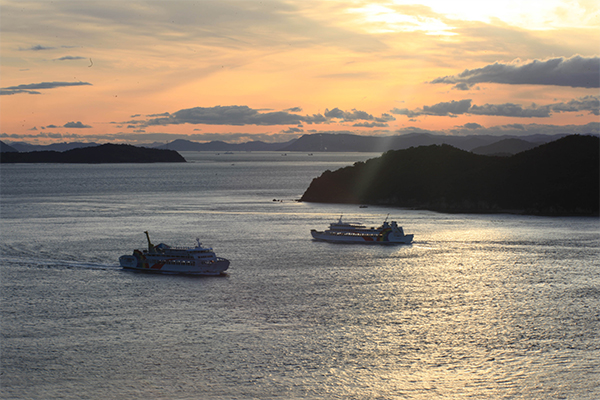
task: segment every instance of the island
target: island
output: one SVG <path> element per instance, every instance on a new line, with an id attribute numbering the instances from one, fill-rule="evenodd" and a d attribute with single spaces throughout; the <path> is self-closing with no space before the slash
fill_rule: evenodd
<path id="1" fill-rule="evenodd" d="M 415 147 L 402 150 L 389 151 L 376 158 L 334 171 L 326 171 L 319 177 L 314 179 L 299 201 L 311 202 L 383 205 L 443 212 L 468 213 L 511 213 L 561 216 L 565 215 L 598 216 L 600 197 L 600 139 L 596 136 L 571 135 L 509 157 L 478 155 L 445 144 Z"/>
<path id="2" fill-rule="evenodd" d="M 104 144 L 92 147 L 78 148 L 62 152 L 54 151 L 37 151 L 21 153 L 19 152 L 9 152 L 3 153 L 0 157 L 0 162 L 5 163 L 87 163 L 91 164 L 104 163 L 142 163 L 175 162 L 187 162 L 178 152 L 173 150 L 155 149 L 122 144 Z"/>

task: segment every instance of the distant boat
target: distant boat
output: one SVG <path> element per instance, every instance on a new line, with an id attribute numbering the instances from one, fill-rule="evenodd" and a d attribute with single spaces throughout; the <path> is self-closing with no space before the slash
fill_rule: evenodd
<path id="1" fill-rule="evenodd" d="M 373 227 L 369 228 L 361 224 L 355 223 L 347 223 L 342 221 L 341 215 L 338 222 L 331 223 L 329 229 L 324 231 L 311 230 L 311 235 L 315 240 L 336 243 L 382 244 L 411 244 L 414 234 L 406 235 L 401 227 L 394 221 L 388 223 L 386 219 L 381 226 L 377 228 Z"/>
<path id="2" fill-rule="evenodd" d="M 217 257 L 211 247 L 203 247 L 198 239 L 195 247 L 172 247 L 163 243 L 155 246 L 151 243 L 148 232 L 145 232 L 148 243 L 148 250 L 134 250 L 133 255 L 124 255 L 119 258 L 120 265 L 124 268 L 141 271 L 168 274 L 211 275 L 219 275 L 223 273 L 227 270 L 230 263 L 227 259 Z"/>

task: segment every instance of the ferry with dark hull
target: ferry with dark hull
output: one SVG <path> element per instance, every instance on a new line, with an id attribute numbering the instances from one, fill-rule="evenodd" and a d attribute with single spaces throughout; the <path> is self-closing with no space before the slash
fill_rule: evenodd
<path id="1" fill-rule="evenodd" d="M 378 244 L 411 244 L 414 236 L 413 234 L 406 235 L 401 227 L 394 221 L 388 223 L 386 219 L 381 226 L 368 228 L 362 224 L 354 223 L 347 223 L 342 221 L 342 216 L 337 222 L 331 223 L 329 229 L 324 231 L 311 230 L 311 235 L 315 240 L 335 243 Z"/>
<path id="2" fill-rule="evenodd" d="M 203 247 L 199 239 L 196 239 L 197 243 L 195 247 L 174 247 L 161 243 L 155 246 L 151 243 L 148 232 L 146 231 L 148 246 L 148 250 L 134 250 L 133 255 L 124 255 L 119 258 L 120 265 L 126 269 L 167 274 L 206 275 L 222 275 L 228 268 L 230 263 L 229 260 L 216 256 L 212 248 L 208 247 Z"/>

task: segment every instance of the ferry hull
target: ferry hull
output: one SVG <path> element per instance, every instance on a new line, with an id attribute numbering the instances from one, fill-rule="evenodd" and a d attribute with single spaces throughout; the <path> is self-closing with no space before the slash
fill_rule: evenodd
<path id="1" fill-rule="evenodd" d="M 353 235 L 331 233 L 312 230 L 311 234 L 314 239 L 320 241 L 324 241 L 334 243 L 363 244 L 376 244 L 383 245 L 406 244 L 412 243 L 414 235 L 407 235 L 399 236 L 395 235 L 379 236 L 369 235 L 351 234 Z"/>
<path id="2" fill-rule="evenodd" d="M 208 262 L 198 262 L 194 265 L 177 265 L 166 263 L 152 261 L 147 259 L 141 262 L 134 256 L 121 256 L 119 259 L 121 267 L 127 269 L 153 273 L 170 274 L 199 275 L 221 275 L 228 269 L 230 262 L 223 258 L 218 258 L 214 261 Z"/>

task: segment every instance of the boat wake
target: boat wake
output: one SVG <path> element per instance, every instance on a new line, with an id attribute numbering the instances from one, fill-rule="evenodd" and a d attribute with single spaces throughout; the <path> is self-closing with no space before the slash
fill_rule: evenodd
<path id="1" fill-rule="evenodd" d="M 116 264 L 110 264 L 81 261 L 55 260 L 39 259 L 27 257 L 9 256 L 0 256 L 0 265 L 8 266 L 15 265 L 43 268 L 54 268 L 77 269 L 109 270 L 121 270 L 120 266 Z"/>

